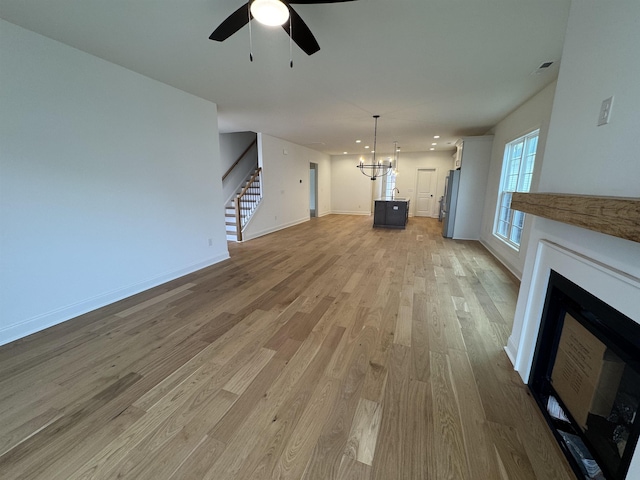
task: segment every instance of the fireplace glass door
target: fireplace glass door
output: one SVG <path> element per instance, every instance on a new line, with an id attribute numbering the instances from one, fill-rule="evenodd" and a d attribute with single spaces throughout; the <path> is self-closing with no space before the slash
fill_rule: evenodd
<path id="1" fill-rule="evenodd" d="M 554 272 L 552 272 L 534 360 L 530 388 L 579 478 L 623 480 L 638 440 L 640 422 L 640 325 Z"/>

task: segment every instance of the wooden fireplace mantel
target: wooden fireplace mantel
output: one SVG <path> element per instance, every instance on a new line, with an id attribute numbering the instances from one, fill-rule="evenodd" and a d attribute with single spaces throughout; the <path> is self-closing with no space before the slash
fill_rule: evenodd
<path id="1" fill-rule="evenodd" d="M 513 193 L 511 205 L 512 209 L 577 226 L 640 243 L 640 198 L 612 197 L 569 194 L 547 193 Z"/>

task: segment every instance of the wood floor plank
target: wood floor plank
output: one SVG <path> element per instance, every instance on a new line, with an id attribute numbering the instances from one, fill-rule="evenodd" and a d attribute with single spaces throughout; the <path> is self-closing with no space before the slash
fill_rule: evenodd
<path id="1" fill-rule="evenodd" d="M 406 473 L 403 469 L 404 463 L 403 459 L 406 454 L 408 447 L 404 442 L 404 431 L 408 423 L 407 414 L 407 399 L 409 391 L 410 352 L 408 347 L 394 344 L 390 349 L 389 370 L 382 407 L 382 417 L 379 429 L 377 446 L 372 468 L 372 479 L 407 478 Z"/>
<path id="2" fill-rule="evenodd" d="M 447 356 L 437 352 L 432 352 L 430 361 L 431 369 L 431 383 L 433 403 L 434 433 L 434 442 L 441 447 L 436 450 L 435 460 L 437 474 L 437 478 L 450 479 L 470 479 L 464 444 L 464 437 L 458 402 L 452 401 L 455 397 Z"/>
<path id="3" fill-rule="evenodd" d="M 357 345 L 353 346 L 350 357 L 345 362 L 347 366 L 345 374 L 334 378 L 340 380 L 339 393 L 324 424 L 306 467 L 304 477 L 306 479 L 316 479 L 335 478 L 339 469 L 342 457 L 349 440 L 350 429 L 359 404 L 360 395 L 368 369 L 368 359 L 375 346 L 376 332 L 370 327 L 366 327 L 356 337 Z"/>
<path id="4" fill-rule="evenodd" d="M 408 423 L 405 427 L 403 443 L 407 446 L 407 451 L 403 458 L 403 469 L 406 478 L 421 480 L 426 480 L 437 477 L 437 469 L 435 452 L 439 447 L 434 438 L 434 423 L 432 392 L 430 383 L 410 379 L 407 406 L 407 415 Z"/>
<path id="5" fill-rule="evenodd" d="M 208 435 L 214 439 L 226 441 L 234 435 L 239 427 L 253 411 L 259 403 L 260 399 L 266 395 L 268 390 L 286 366 L 289 360 L 295 353 L 301 345 L 299 341 L 288 339 L 277 353 L 259 373 L 254 380 L 225 415 L 210 431 Z"/>
<path id="6" fill-rule="evenodd" d="M 126 317 L 138 312 L 152 305 L 156 304 L 174 296 L 183 291 L 190 289 L 197 285 L 192 283 L 187 283 L 177 287 L 167 292 L 158 295 L 146 301 L 137 304 L 119 312 L 114 315 L 121 317 Z"/>
<path id="7" fill-rule="evenodd" d="M 406 346 L 411 347 L 412 324 L 413 314 L 413 287 L 410 285 L 403 285 L 400 295 L 400 304 L 394 335 L 394 343 Z"/>
<path id="8" fill-rule="evenodd" d="M 205 435 L 197 446 L 189 454 L 167 480 L 199 479 L 204 477 L 205 473 L 209 468 L 222 453 L 225 447 L 225 445 L 215 439 Z"/>
<path id="9" fill-rule="evenodd" d="M 136 383 L 141 380 L 141 375 L 130 373 L 96 394 L 88 401 L 73 412 L 58 419 L 25 441 L 20 443 L 15 447 L 0 457 L 0 471 L 8 478 L 16 478 L 20 476 L 34 476 L 38 475 L 47 468 L 48 464 L 73 449 L 81 441 L 97 418 L 106 416 L 104 410 L 110 406 L 110 402 Z M 39 457 L 37 463 L 30 459 L 30 454 L 34 451 L 39 451 Z"/>
<path id="10" fill-rule="evenodd" d="M 429 356 L 429 303 L 426 295 L 422 293 L 414 294 L 412 318 L 412 330 L 411 345 L 412 363 L 411 378 L 428 383 L 430 377 Z"/>
<path id="11" fill-rule="evenodd" d="M 358 405 L 353 421 L 348 442 L 353 450 L 357 461 L 365 464 L 371 466 L 373 462 L 382 412 L 381 405 L 376 402 L 361 398 Z"/>
<path id="12" fill-rule="evenodd" d="M 0 479 L 59 480 L 97 480 L 110 478 L 243 480 L 281 478 L 312 480 L 570 479 L 573 475 L 538 409 L 505 355 L 519 284 L 478 242 L 444 239 L 437 219 L 411 217 L 405 230 L 373 229 L 369 216 L 329 215 L 240 244 L 228 243 L 231 258 L 9 344 L 0 348 Z"/>
<path id="13" fill-rule="evenodd" d="M 255 378 L 276 353 L 276 351 L 265 348 L 261 348 L 256 355 L 243 366 L 222 388 L 227 391 L 240 395 L 244 392 Z"/>
<path id="14" fill-rule="evenodd" d="M 109 442 L 126 431 L 140 419 L 144 416 L 145 412 L 134 406 L 130 406 L 125 410 L 113 418 L 103 427 L 91 433 L 91 442 L 84 442 L 75 446 L 69 454 L 60 457 L 48 463 L 38 476 L 44 478 L 51 480 L 68 480 L 78 468 L 85 462 L 86 458 L 90 458 L 101 450 L 101 445 Z"/>
<path id="15" fill-rule="evenodd" d="M 504 471 L 503 475 L 510 479 L 535 480 L 535 474 L 515 428 L 490 422 L 488 422 L 487 426 L 492 439 L 491 445 L 494 447 L 495 455 L 494 459 L 500 464 L 500 469 Z"/>
<path id="16" fill-rule="evenodd" d="M 481 399 L 477 389 L 473 372 L 466 353 L 452 349 L 448 355 L 452 384 L 459 409 L 470 478 L 498 478 L 498 467 L 492 449 L 493 441 L 487 434 L 487 423 Z"/>
<path id="17" fill-rule="evenodd" d="M 325 375 L 318 384 L 310 401 L 298 421 L 272 470 L 267 468 L 266 472 L 271 478 L 296 480 L 301 478 L 307 464 L 307 460 L 313 451 L 315 443 L 320 435 L 325 422 L 339 393 L 339 380 Z M 260 480 L 264 478 L 263 465 L 259 465 L 249 478 L 253 480 Z"/>
<path id="18" fill-rule="evenodd" d="M 517 417 L 518 421 L 515 427 L 518 435 L 522 442 L 528 458 L 536 474 L 536 478 L 552 478 L 562 480 L 567 480 L 573 478 L 573 474 L 566 460 L 560 453 L 560 448 L 558 444 L 552 441 L 552 433 L 545 425 L 540 411 L 535 408 L 535 401 L 530 396 L 525 388 L 510 385 L 508 389 L 511 394 L 508 398 L 511 408 L 517 409 Z"/>
<path id="19" fill-rule="evenodd" d="M 336 479 L 337 480 L 367 480 L 371 478 L 371 467 L 358 461 L 350 455 L 343 455 Z"/>
<path id="20" fill-rule="evenodd" d="M 213 394 L 199 395 L 175 412 L 144 438 L 134 450 L 129 450 L 115 467 L 101 475 L 97 471 L 94 475 L 95 479 L 124 478 L 147 479 L 151 480 L 168 477 L 179 467 L 182 462 L 203 439 L 208 428 L 224 415 L 237 399 L 237 395 L 231 393 L 225 390 L 219 390 Z"/>
<path id="21" fill-rule="evenodd" d="M 283 379 L 283 383 L 276 382 L 266 395 L 262 405 L 253 410 L 252 414 L 241 424 L 233 436 L 226 442 L 228 446 L 203 478 L 211 480 L 222 478 L 226 476 L 242 478 L 252 474 L 261 464 L 264 471 L 270 471 L 275 461 L 280 455 L 284 446 L 296 423 L 310 399 L 328 361 L 344 333 L 344 327 L 334 327 L 308 360 L 305 367 L 297 375 Z M 263 432 L 259 435 L 248 435 L 257 432 Z M 290 365 L 296 360 L 295 355 Z"/>

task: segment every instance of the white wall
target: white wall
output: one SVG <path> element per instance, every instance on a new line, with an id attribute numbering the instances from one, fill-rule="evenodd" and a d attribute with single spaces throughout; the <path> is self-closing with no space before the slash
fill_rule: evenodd
<path id="1" fill-rule="evenodd" d="M 638 50 L 640 43 L 640 3 L 636 0 L 617 0 L 610 2 L 583 0 L 572 5 L 551 124 L 546 155 L 550 160 L 544 165 L 540 181 L 540 191 L 593 194 L 597 195 L 640 196 L 640 164 L 638 157 L 640 150 L 640 65 Z M 596 124 L 602 100 L 615 96 L 610 124 L 598 127 Z"/>
<path id="2" fill-rule="evenodd" d="M 257 139 L 257 134 L 253 132 L 239 132 L 235 133 L 219 134 L 220 150 L 220 160 L 222 175 L 226 172 L 253 141 Z M 239 187 L 243 184 L 248 175 L 254 171 L 258 161 L 257 144 L 250 149 L 223 182 L 223 197 L 225 204 L 235 197 Z"/>
<path id="3" fill-rule="evenodd" d="M 253 141 L 257 139 L 257 134 L 253 132 L 237 132 L 233 133 L 219 133 L 220 151 L 220 161 L 222 172 L 226 172 L 237 159 Z"/>
<path id="4" fill-rule="evenodd" d="M 453 169 L 453 150 L 449 151 L 414 152 L 410 153 L 401 152 L 399 159 L 399 174 L 396 179 L 396 185 L 400 192 L 397 196 L 411 199 L 409 216 L 414 216 L 417 203 L 416 199 L 417 177 L 417 173 L 418 169 L 435 169 L 437 181 L 434 197 L 434 203 L 433 216 L 437 217 L 440 197 L 444 195 L 445 180 L 448 174 L 449 170 Z"/>
<path id="5" fill-rule="evenodd" d="M 258 134 L 259 162 L 263 169 L 263 200 L 243 232 L 243 240 L 249 240 L 309 220 L 310 216 L 309 202 L 310 194 L 309 167 L 311 163 L 318 163 L 318 216 L 325 215 L 330 211 L 330 174 L 331 166 L 329 156 L 311 149 L 264 134 Z"/>
<path id="6" fill-rule="evenodd" d="M 483 206 L 485 201 L 493 141 L 493 135 L 463 137 L 460 178 L 456 206 L 454 229 L 452 238 L 462 240 L 479 240 L 482 221 Z"/>
<path id="7" fill-rule="evenodd" d="M 639 133 L 640 119 L 640 64 L 638 60 L 640 4 L 637 0 L 619 0 L 608 2 L 593 0 L 579 0 L 572 3 L 542 169 L 538 191 L 636 197 L 640 197 L 640 137 Z M 531 290 L 537 246 L 540 239 L 547 239 L 634 277 L 640 278 L 640 244 L 537 217 L 533 222 L 513 328 L 507 350 L 512 358 L 516 357 L 520 346 L 534 342 L 535 338 L 521 337 L 528 299 Z M 601 102 L 611 95 L 615 96 L 610 123 L 600 127 L 596 125 Z M 640 451 L 637 449 L 627 478 L 640 478 Z"/>
<path id="8" fill-rule="evenodd" d="M 360 156 L 347 155 L 331 156 L 332 168 L 332 213 L 339 214 L 350 214 L 369 215 L 372 211 L 372 198 L 381 196 L 374 187 L 381 187 L 385 179 L 380 178 L 373 182 L 356 168 L 360 160 Z M 413 216 L 415 209 L 415 196 L 418 168 L 432 168 L 436 170 L 437 182 L 434 215 L 437 216 L 437 204 L 439 197 L 443 195 L 445 179 L 449 170 L 453 168 L 453 151 L 434 151 L 430 152 L 423 152 L 401 153 L 399 161 L 399 174 L 396 180 L 397 187 L 400 191 L 399 197 L 411 198 L 410 209 L 410 215 Z M 387 158 L 383 154 L 381 158 Z"/>
<path id="9" fill-rule="evenodd" d="M 531 226 L 534 217 L 525 216 L 525 225 L 521 241 L 521 247 L 519 251 L 513 248 L 493 235 L 494 221 L 498 198 L 503 162 L 504 151 L 506 144 L 521 136 L 534 130 L 540 129 L 537 154 L 531 190 L 536 192 L 544 159 L 546 142 L 556 85 L 555 81 L 536 95 L 524 103 L 520 107 L 498 123 L 494 130 L 494 139 L 485 201 L 481 234 L 481 241 L 512 273 L 521 278 L 528 246 Z"/>
<path id="10" fill-rule="evenodd" d="M 364 176 L 357 167 L 360 156 L 345 155 L 343 156 L 331 156 L 331 213 L 338 214 L 371 215 L 372 210 L 372 192 L 373 182 L 369 178 Z"/>
<path id="11" fill-rule="evenodd" d="M 0 20 L 0 173 L 0 343 L 7 342 L 211 264 L 228 257 L 222 208 L 216 105 Z"/>
<path id="12" fill-rule="evenodd" d="M 546 147 L 539 183 L 538 191 L 634 197 L 640 197 L 640 134 L 640 62 L 629 59 L 638 59 L 640 3 L 635 0 L 619 0 L 604 3 L 594 0 L 584 0 L 572 4 Z M 570 243 L 575 249 L 632 275 L 640 277 L 640 244 L 537 218 L 531 234 L 537 237 L 549 234 L 563 238 L 563 242 Z M 597 120 L 602 100 L 615 95 L 610 124 L 598 127 Z M 593 59 L 597 59 L 597 68 L 593 68 Z"/>
<path id="13" fill-rule="evenodd" d="M 318 192 L 316 200 L 316 213 L 317 217 L 327 215 L 332 213 L 332 164 L 330 155 L 320 154 L 318 152 L 312 151 L 310 154 L 310 158 L 315 158 L 316 160 L 310 159 L 310 162 L 319 164 L 316 171 L 318 186 Z"/>

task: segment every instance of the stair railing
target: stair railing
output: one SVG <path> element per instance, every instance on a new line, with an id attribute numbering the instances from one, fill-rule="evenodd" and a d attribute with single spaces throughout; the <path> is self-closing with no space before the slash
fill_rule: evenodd
<path id="1" fill-rule="evenodd" d="M 257 143 L 257 139 L 254 139 L 253 141 L 238 158 L 232 165 L 225 173 L 222 177 L 222 181 L 226 180 L 225 179 L 231 172 L 239 163 L 242 159 L 251 149 Z"/>
<path id="2" fill-rule="evenodd" d="M 245 186 L 237 196 L 235 200 L 236 226 L 237 241 L 242 241 L 242 230 L 250 218 L 260 202 L 262 198 L 261 177 L 262 168 L 260 166 L 249 180 Z"/>

